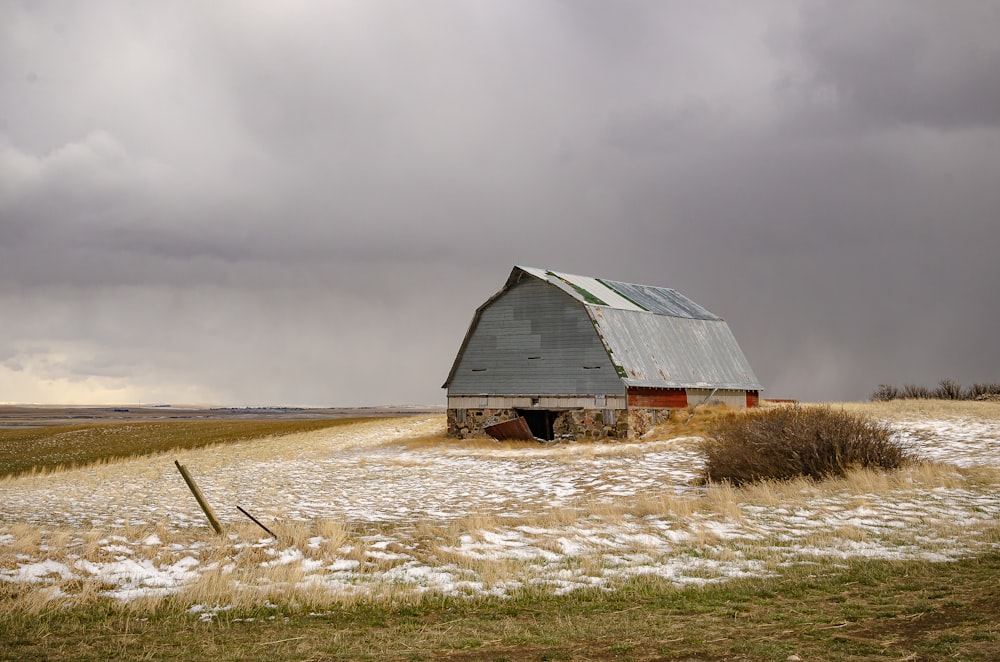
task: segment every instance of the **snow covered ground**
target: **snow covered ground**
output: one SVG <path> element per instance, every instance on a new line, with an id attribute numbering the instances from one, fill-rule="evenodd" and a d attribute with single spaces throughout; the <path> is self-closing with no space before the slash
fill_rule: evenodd
<path id="1" fill-rule="evenodd" d="M 928 459 L 949 464 L 951 469 L 905 471 L 893 476 L 765 489 L 703 488 L 694 484 L 700 468 L 695 439 L 517 448 L 432 439 L 443 432 L 442 416 L 367 422 L 320 431 L 0 482 L 0 581 L 27 583 L 51 597 L 71 597 L 89 590 L 123 600 L 180 592 L 213 580 L 248 589 L 319 592 L 333 599 L 431 591 L 453 594 L 503 594 L 528 584 L 563 592 L 586 586 L 611 587 L 634 575 L 657 575 L 681 585 L 770 572 L 784 564 L 856 557 L 949 560 L 1000 546 L 997 525 L 1000 514 L 1000 421 L 914 418 L 895 423 L 900 439 Z M 176 458 L 188 467 L 227 529 L 227 536 L 215 536 L 174 466 Z M 273 540 L 235 510 L 239 504 L 280 535 Z"/>

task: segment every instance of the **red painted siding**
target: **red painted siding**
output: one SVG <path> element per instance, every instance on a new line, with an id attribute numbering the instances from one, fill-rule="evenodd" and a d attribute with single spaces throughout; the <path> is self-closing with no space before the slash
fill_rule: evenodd
<path id="1" fill-rule="evenodd" d="M 628 390 L 628 406 L 644 408 L 687 408 L 687 395 L 685 389 L 655 388 L 633 388 Z"/>
<path id="2" fill-rule="evenodd" d="M 759 406 L 759 393 L 756 391 L 746 391 L 746 406 L 750 408 Z"/>

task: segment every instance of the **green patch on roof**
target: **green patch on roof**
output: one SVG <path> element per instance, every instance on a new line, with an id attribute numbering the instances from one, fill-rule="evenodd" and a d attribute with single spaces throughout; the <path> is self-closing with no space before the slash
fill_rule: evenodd
<path id="1" fill-rule="evenodd" d="M 628 296 L 624 293 L 620 291 L 601 278 L 597 278 L 596 280 L 607 287 L 614 292 L 642 310 L 649 312 L 649 309 Z"/>
<path id="2" fill-rule="evenodd" d="M 559 279 L 571 287 L 582 296 L 585 302 L 595 305 L 609 306 L 608 304 L 590 292 L 574 283 L 573 283 L 553 272 L 547 271 L 547 275 L 553 276 Z"/>

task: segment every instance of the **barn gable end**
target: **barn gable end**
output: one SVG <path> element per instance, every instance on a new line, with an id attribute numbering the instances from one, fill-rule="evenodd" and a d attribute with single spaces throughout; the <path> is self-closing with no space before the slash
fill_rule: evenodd
<path id="1" fill-rule="evenodd" d="M 456 362 L 447 386 L 449 395 L 593 395 L 624 394 L 625 389 L 590 318 L 577 301 L 560 290 L 536 279 L 528 279 L 517 282 L 494 299 L 478 314 L 476 324 Z"/>

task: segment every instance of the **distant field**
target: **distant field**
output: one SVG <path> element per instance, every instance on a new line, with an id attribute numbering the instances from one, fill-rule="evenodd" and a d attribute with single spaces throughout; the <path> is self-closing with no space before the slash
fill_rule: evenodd
<path id="1" fill-rule="evenodd" d="M 892 423 L 900 439 L 927 461 L 891 474 L 858 471 L 843 479 L 743 486 L 700 485 L 699 437 L 716 411 L 699 412 L 687 426 L 674 421 L 639 442 L 540 444 L 445 439 L 441 414 L 343 421 L 303 431 L 200 427 L 186 430 L 206 445 L 0 479 L 0 659 L 101 659 L 108 656 L 167 660 L 174 646 L 210 641 L 200 659 L 722 659 L 783 660 L 792 653 L 810 659 L 999 659 L 1000 602 L 995 581 L 1000 540 L 1000 408 L 996 403 L 905 402 L 838 405 L 872 414 Z M 214 535 L 172 463 L 176 457 L 188 466 L 224 524 L 225 535 Z M 82 435 L 135 438 L 125 423 L 36 433 L 71 449 Z M 272 539 L 235 509 L 245 507 L 278 534 Z M 152 443 L 168 429 L 147 428 Z"/>
<path id="2" fill-rule="evenodd" d="M 361 419 L 342 418 L 318 420 L 224 420 L 107 422 L 0 429 L 0 477 L 84 466 L 103 461 L 197 448 L 219 444 L 235 443 L 272 436 L 279 436 L 350 424 Z"/>

